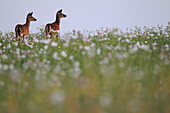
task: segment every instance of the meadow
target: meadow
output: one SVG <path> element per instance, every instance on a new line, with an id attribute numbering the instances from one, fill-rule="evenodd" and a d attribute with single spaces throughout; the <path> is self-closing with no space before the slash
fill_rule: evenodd
<path id="1" fill-rule="evenodd" d="M 71 32 L 63 34 L 58 40 L 55 37 L 53 40 L 45 39 L 44 28 L 39 28 L 39 33 L 30 34 L 27 40 L 22 42 L 22 49 L 18 41 L 17 43 L 13 32 L 4 33 L 0 32 L 0 113 L 169 113 L 170 111 L 170 31 L 170 23 L 166 26 L 159 25 L 152 27 L 136 27 L 132 29 L 127 28 L 124 32 L 118 28 L 103 28 L 93 31 L 83 30 L 85 31 L 74 30 Z"/>

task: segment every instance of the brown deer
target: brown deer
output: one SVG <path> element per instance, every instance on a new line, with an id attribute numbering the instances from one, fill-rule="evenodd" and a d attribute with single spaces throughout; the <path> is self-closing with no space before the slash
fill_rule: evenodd
<path id="1" fill-rule="evenodd" d="M 55 22 L 47 24 L 45 27 L 46 36 L 47 40 L 49 35 L 50 35 L 50 39 L 54 37 L 52 36 L 56 35 L 57 38 L 58 36 L 58 32 L 60 29 L 60 19 L 63 18 L 67 17 L 68 16 L 62 13 L 62 9 L 60 10 L 56 13 L 56 18 Z"/>
<path id="2" fill-rule="evenodd" d="M 20 38 L 20 45 L 22 48 L 21 41 L 22 43 L 22 39 L 23 37 L 23 40 L 26 35 L 26 39 L 29 33 L 30 20 L 31 21 L 36 21 L 37 19 L 32 16 L 33 12 L 30 13 L 28 13 L 26 19 L 26 23 L 22 25 L 21 24 L 17 24 L 15 27 L 16 41 L 18 41 L 18 35 Z"/>

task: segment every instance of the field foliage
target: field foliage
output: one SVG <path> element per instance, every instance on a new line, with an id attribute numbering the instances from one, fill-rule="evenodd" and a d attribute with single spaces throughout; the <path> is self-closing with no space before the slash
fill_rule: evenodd
<path id="1" fill-rule="evenodd" d="M 101 28 L 95 31 L 82 31 L 74 30 L 61 36 L 58 40 L 55 37 L 53 40 L 45 39 L 44 29 L 40 28 L 38 33 L 30 34 L 22 43 L 22 49 L 20 46 L 18 41 L 17 43 L 13 32 L 5 33 L 0 32 L 0 113 L 169 113 L 170 109 L 170 29 L 170 25 L 164 26 L 159 25 L 155 27 L 136 27 L 133 29 L 128 29 L 124 32 L 117 28 Z"/>

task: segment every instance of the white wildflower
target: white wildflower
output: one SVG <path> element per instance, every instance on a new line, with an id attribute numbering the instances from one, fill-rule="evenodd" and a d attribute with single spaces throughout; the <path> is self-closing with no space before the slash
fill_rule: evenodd
<path id="1" fill-rule="evenodd" d="M 3 54 L 2 57 L 2 59 L 6 60 L 7 58 L 8 60 L 8 56 L 5 54 Z"/>
<path id="2" fill-rule="evenodd" d="M 54 60 L 55 59 L 58 59 L 58 53 L 56 51 L 53 55 Z"/>
<path id="3" fill-rule="evenodd" d="M 68 44 L 67 42 L 63 44 L 63 46 L 68 47 L 69 46 L 69 42 Z"/>
<path id="4" fill-rule="evenodd" d="M 8 70 L 8 68 L 9 68 L 7 64 L 4 64 L 3 67 L 4 70 Z"/>
<path id="5" fill-rule="evenodd" d="M 27 56 L 23 54 L 21 57 L 23 59 L 27 58 L 25 57 Z"/>
<path id="6" fill-rule="evenodd" d="M 149 51 L 149 46 L 147 45 L 142 44 L 141 46 L 137 46 L 140 48 L 144 50 Z"/>
<path id="7" fill-rule="evenodd" d="M 58 105 L 63 103 L 65 99 L 65 92 L 61 90 L 62 91 L 56 91 L 51 93 L 49 97 L 49 99 L 53 105 Z"/>
<path id="8" fill-rule="evenodd" d="M 67 57 L 67 55 L 65 51 L 62 51 L 61 54 L 63 57 Z"/>
<path id="9" fill-rule="evenodd" d="M 29 65 L 28 63 L 23 63 L 23 67 L 24 69 L 28 69 Z"/>
<path id="10" fill-rule="evenodd" d="M 28 45 L 30 45 L 28 43 L 28 39 L 24 39 L 25 44 Z"/>
<path id="11" fill-rule="evenodd" d="M 18 54 L 20 54 L 20 49 L 18 47 L 16 50 L 16 54 L 20 55 Z"/>
<path id="12" fill-rule="evenodd" d="M 69 59 L 73 61 L 74 60 L 74 56 L 70 56 Z"/>
<path id="13" fill-rule="evenodd" d="M 51 45 L 53 47 L 57 47 L 58 45 L 58 43 L 54 42 L 52 42 Z"/>
<path id="14" fill-rule="evenodd" d="M 46 51 L 48 49 L 48 45 L 45 45 L 44 48 Z"/>
<path id="15" fill-rule="evenodd" d="M 79 67 L 80 66 L 80 62 L 76 61 L 77 62 L 74 62 L 75 67 Z"/>
<path id="16" fill-rule="evenodd" d="M 91 43 L 90 47 L 93 48 L 95 45 L 95 43 Z"/>
<path id="17" fill-rule="evenodd" d="M 121 50 L 121 46 L 119 44 L 113 49 L 116 50 Z"/>
<path id="18" fill-rule="evenodd" d="M 31 48 L 33 48 L 33 45 L 27 45 Z"/>
<path id="19" fill-rule="evenodd" d="M 51 41 L 51 39 L 46 39 L 48 40 L 40 40 L 40 43 L 49 44 Z"/>
<path id="20" fill-rule="evenodd" d="M 126 42 L 129 43 L 130 43 L 130 40 L 129 39 L 125 39 Z"/>
<path id="21" fill-rule="evenodd" d="M 99 47 L 97 50 L 97 55 L 100 55 L 101 53 L 101 49 Z"/>
<path id="22" fill-rule="evenodd" d="M 40 41 L 35 37 L 34 36 L 33 42 L 39 43 L 38 42 Z"/>
<path id="23" fill-rule="evenodd" d="M 85 46 L 84 49 L 88 51 L 90 50 L 90 47 L 89 46 Z"/>
<path id="24" fill-rule="evenodd" d="M 151 34 L 149 35 L 153 37 L 154 35 L 155 34 Z"/>
<path id="25" fill-rule="evenodd" d="M 9 65 L 10 70 L 13 70 L 14 69 L 14 65 L 12 64 Z"/>
<path id="26" fill-rule="evenodd" d="M 106 57 L 105 57 L 102 62 L 103 65 L 103 63 L 106 64 L 109 62 L 109 59 Z"/>
<path id="27" fill-rule="evenodd" d="M 10 49 L 11 48 L 11 44 L 8 44 L 7 48 Z"/>
<path id="28" fill-rule="evenodd" d="M 119 41 L 123 38 L 119 37 L 118 40 Z"/>

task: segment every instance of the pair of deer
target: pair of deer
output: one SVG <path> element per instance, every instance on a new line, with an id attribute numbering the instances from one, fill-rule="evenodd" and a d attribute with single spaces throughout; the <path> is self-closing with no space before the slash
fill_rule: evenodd
<path id="1" fill-rule="evenodd" d="M 30 20 L 31 21 L 36 21 L 37 19 L 32 16 L 33 12 L 29 13 L 28 13 L 26 20 L 26 23 L 22 25 L 20 24 L 16 25 L 15 28 L 16 39 L 18 42 L 18 37 L 20 37 L 20 45 L 22 48 L 22 37 L 24 40 L 25 35 L 27 37 L 29 33 Z M 50 40 L 55 34 L 57 38 L 58 36 L 58 32 L 60 29 L 60 19 L 62 18 L 66 18 L 64 17 L 68 16 L 62 13 L 62 9 L 60 10 L 56 13 L 56 18 L 55 22 L 47 24 L 45 27 L 46 36 L 47 40 L 49 35 L 50 35 Z"/>

